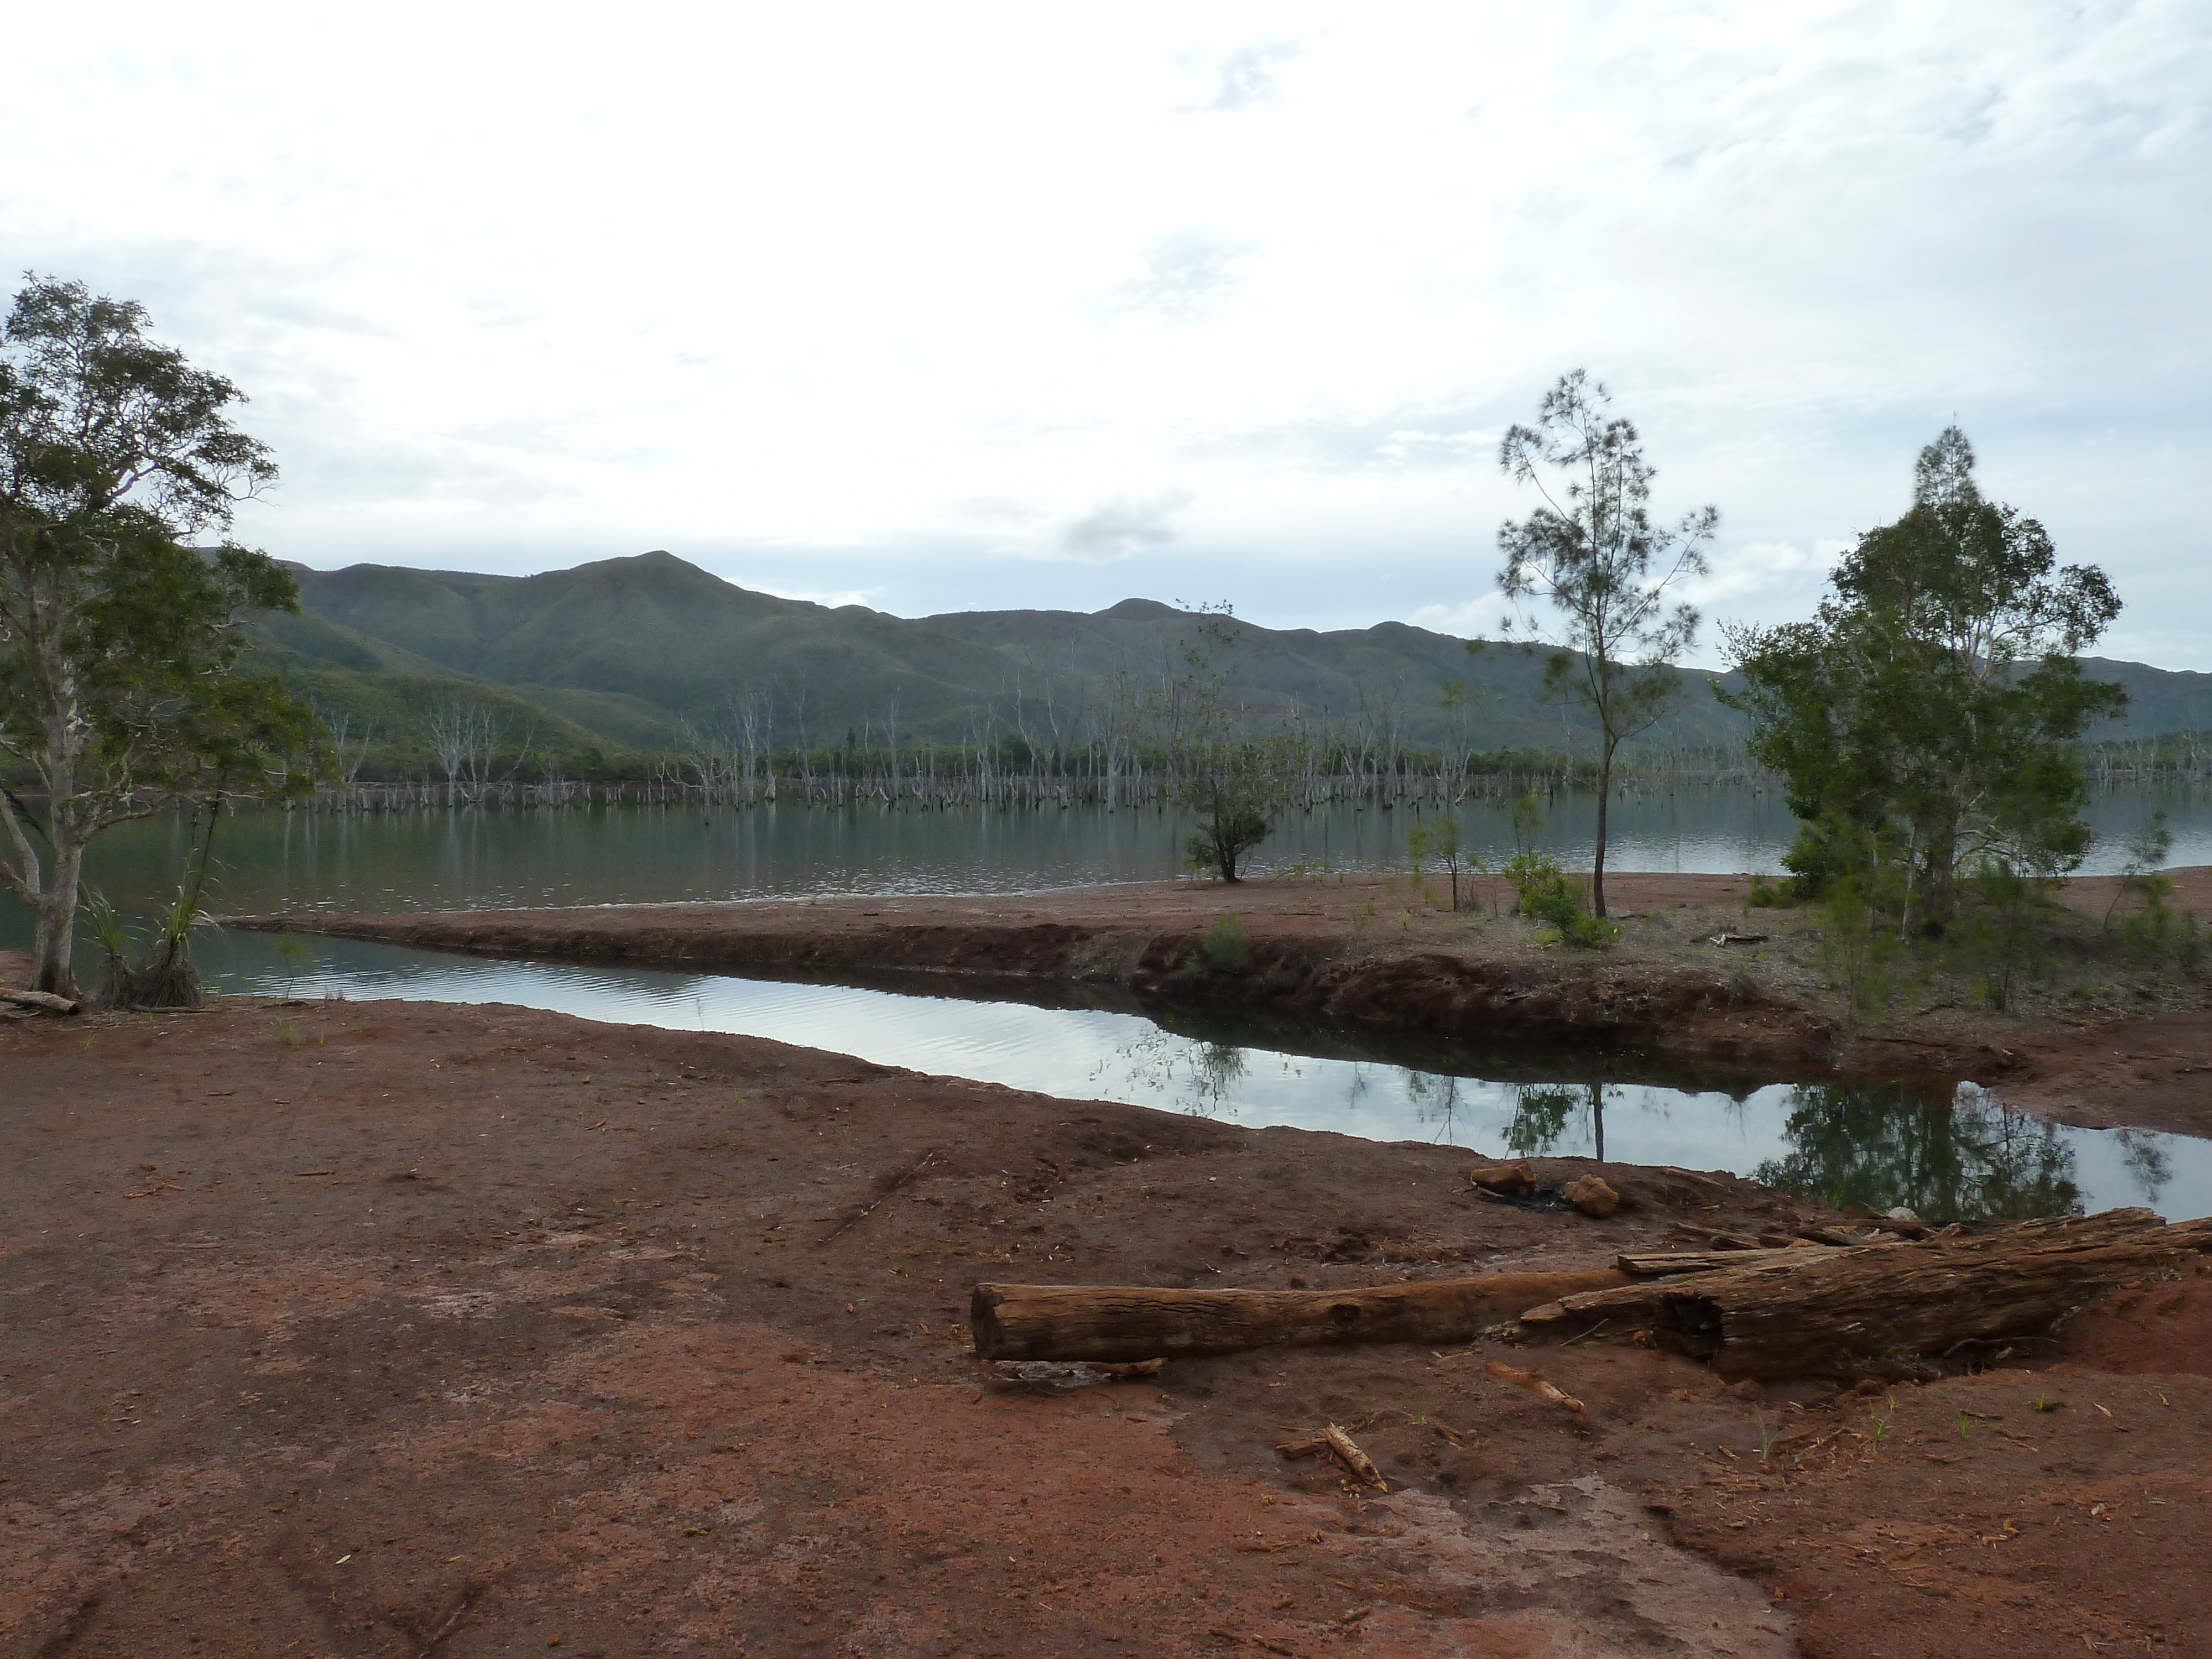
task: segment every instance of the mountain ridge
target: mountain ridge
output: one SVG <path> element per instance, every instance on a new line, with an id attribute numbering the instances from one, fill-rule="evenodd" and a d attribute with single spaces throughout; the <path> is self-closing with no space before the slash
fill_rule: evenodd
<path id="1" fill-rule="evenodd" d="M 902 741 L 966 741 L 991 732 L 1065 744 L 1118 703 L 1182 671 L 1199 617 L 1137 595 L 1097 611 L 1021 609 L 945 612 L 913 618 L 757 592 L 659 550 L 521 577 L 362 563 L 328 572 L 289 564 L 301 587 L 301 614 L 256 617 L 250 629 L 265 661 L 328 707 L 378 702 L 387 722 L 443 696 L 480 694 L 543 713 L 567 742 L 646 750 L 681 744 L 685 731 L 726 720 L 734 701 L 750 700 L 774 743 L 817 746 L 896 728 Z M 1394 620 L 1347 629 L 1274 629 L 1222 616 L 1212 655 L 1233 690 L 1266 715 L 1300 710 L 1310 721 L 1382 729 L 1421 746 L 1565 748 L 1587 735 L 1585 720 L 1540 692 L 1544 652 L 1462 640 Z M 2212 728 L 2212 675 L 2085 658 L 2091 673 L 2119 680 L 2135 698 L 2131 716 L 2097 737 Z M 1687 696 L 1648 743 L 1686 748 L 1730 744 L 1741 738 L 1742 719 L 1698 690 L 1725 676 L 1682 668 Z M 1464 687 L 1457 712 L 1443 708 L 1445 687 Z"/>

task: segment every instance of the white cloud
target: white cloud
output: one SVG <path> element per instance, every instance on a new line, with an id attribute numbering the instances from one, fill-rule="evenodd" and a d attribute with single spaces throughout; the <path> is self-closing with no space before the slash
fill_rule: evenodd
<path id="1" fill-rule="evenodd" d="M 1143 250 L 1144 273 L 1112 289 L 1106 298 L 1109 312 L 1151 312 L 1179 324 L 1202 320 L 1212 315 L 1234 294 L 1243 279 L 1237 265 L 1257 252 L 1255 246 L 1201 228 L 1189 228 L 1156 239 Z"/>
<path id="2" fill-rule="evenodd" d="M 51 7 L 10 23 L 20 76 L 0 106 L 0 265 L 76 276 L 149 304 L 161 332 L 253 393 L 247 427 L 276 446 L 286 479 L 239 531 L 289 557 L 522 568 L 623 547 L 685 547 L 742 576 L 756 548 L 792 549 L 777 580 L 908 610 L 1118 599 L 1131 585 L 1231 594 L 1254 619 L 1338 626 L 1457 605 L 1495 571 L 1495 526 L 1527 506 L 1495 470 L 1496 434 L 1577 363 L 1610 382 L 1659 463 L 1662 511 L 1712 500 L 1725 516 L 1706 608 L 1778 619 L 1819 592 L 1820 551 L 1902 509 L 1914 451 L 1955 417 L 1974 438 L 1988 489 L 2045 520 L 2066 557 L 2104 563 L 2129 604 L 2106 650 L 2212 668 L 2212 634 L 2172 625 L 2212 599 L 2212 537 L 2175 481 L 2212 470 L 2212 333 L 2192 325 L 2212 238 L 2200 201 L 2212 164 L 2212 44 L 2195 0 L 2017 0 L 1995 32 L 1979 12 L 1881 0 L 1674 0 L 1342 9 L 1233 0 L 1202 13 L 1146 1 L 1108 13 L 994 3 L 949 15 L 885 4 L 645 10 L 623 30 L 557 0 L 520 31 L 501 12 L 401 3 L 366 31 L 351 15 L 121 1 L 86 18 Z M 1205 504 L 1190 515 L 1126 483 L 1168 477 Z"/>
<path id="3" fill-rule="evenodd" d="M 1275 66 L 1297 58 L 1302 49 L 1296 41 L 1265 40 L 1250 43 L 1222 57 L 1216 66 L 1218 83 L 1212 96 L 1202 104 L 1185 106 L 1184 112 L 1199 113 L 1237 112 L 1277 100 L 1278 92 Z"/>
<path id="4" fill-rule="evenodd" d="M 1116 495 L 1101 502 L 1066 527 L 1058 541 L 1059 550 L 1068 556 L 1086 561 L 1110 561 L 1175 540 L 1176 533 L 1170 520 L 1194 499 L 1187 490 L 1168 489 L 1149 496 Z"/>
<path id="5" fill-rule="evenodd" d="M 1504 620 L 1510 614 L 1510 605 L 1501 592 L 1494 592 L 1484 597 L 1453 604 L 1435 604 L 1420 606 L 1401 618 L 1411 625 L 1436 632 L 1470 639 L 1499 639 L 1504 637 Z"/>

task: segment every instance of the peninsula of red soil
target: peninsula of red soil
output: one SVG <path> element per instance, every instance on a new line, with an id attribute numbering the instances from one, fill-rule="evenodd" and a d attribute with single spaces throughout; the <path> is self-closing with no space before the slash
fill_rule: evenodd
<path id="1" fill-rule="evenodd" d="M 1407 1031 L 1494 1042 L 1603 1046 L 1664 1066 L 1768 1081 L 1841 1074 L 2002 1083 L 2008 1101 L 2067 1121 L 2212 1134 L 2212 1012 L 2202 974 L 2093 960 L 2021 985 L 2007 1013 L 1991 1012 L 1960 973 L 1908 988 L 1872 1023 L 1854 1018 L 1822 956 L 1818 917 L 1800 909 L 1746 908 L 1749 883 L 1741 877 L 1613 873 L 1607 887 L 1623 936 L 1606 951 L 1567 950 L 1510 914 L 1511 891 L 1488 878 L 1462 878 L 1456 911 L 1445 878 L 1373 877 L 1098 885 L 1012 896 L 865 897 L 383 915 L 308 914 L 234 920 L 237 927 L 342 936 L 491 956 L 866 983 L 915 975 L 1003 995 L 1119 994 L 1144 1007 L 1207 1006 L 1285 1018 L 1303 1025 Z M 2081 918 L 2102 918 L 2120 896 L 2113 878 L 2081 878 L 2063 888 L 2063 902 Z M 2212 921 L 2212 867 L 2172 871 L 2174 910 Z M 1207 932 L 1231 915 L 1242 935 L 1242 961 L 1209 956 Z"/>
<path id="2" fill-rule="evenodd" d="M 1467 1153 L 1021 1094 L 736 1036 L 626 1028 L 507 1007 L 223 1000 L 206 1012 L 0 1021 L 0 1655 L 21 1656 L 1785 1656 L 1990 1659 L 2075 1652 L 2207 1653 L 2201 1586 L 2212 1565 L 2212 1276 L 2145 1282 L 1978 1375 L 1853 1395 L 1812 1383 L 1728 1389 L 1686 1358 L 1626 1346 L 1334 1348 L 1177 1360 L 1152 1378 L 1050 1395 L 978 1375 L 962 1317 L 977 1279 L 1292 1287 L 1603 1264 L 1686 1223 L 1752 1232 L 1815 1212 L 1743 1181 L 1698 1172 L 1602 1166 L 1627 1202 L 1608 1220 L 1514 1208 L 1468 1190 Z M 1346 1426 L 1388 1478 L 1386 1495 L 1274 1449 L 1331 1422 Z M 1588 1425 L 1485 1370 L 1489 1358 L 1537 1369 L 1588 1406 Z M 1547 1185 L 1591 1165 L 1539 1162 Z"/>

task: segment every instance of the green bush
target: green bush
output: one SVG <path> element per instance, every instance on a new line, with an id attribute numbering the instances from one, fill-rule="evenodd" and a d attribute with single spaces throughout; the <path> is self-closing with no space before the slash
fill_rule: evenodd
<path id="1" fill-rule="evenodd" d="M 1611 945 L 1621 933 L 1619 925 L 1588 914 L 1570 878 L 1551 855 L 1525 850 L 1509 860 L 1502 872 L 1516 890 L 1517 911 L 1525 917 L 1547 923 L 1555 929 L 1558 940 L 1579 948 L 1600 948 Z"/>
<path id="2" fill-rule="evenodd" d="M 1209 927 L 1202 939 L 1193 966 L 1199 974 L 1240 974 L 1250 968 L 1251 952 L 1249 937 L 1239 915 L 1229 912 L 1217 918 Z"/>
<path id="3" fill-rule="evenodd" d="M 1772 884 L 1764 874 L 1753 873 L 1750 877 L 1746 904 L 1747 908 L 1786 908 L 1796 902 L 1797 896 L 1793 887 L 1787 884 L 1778 885 Z"/>

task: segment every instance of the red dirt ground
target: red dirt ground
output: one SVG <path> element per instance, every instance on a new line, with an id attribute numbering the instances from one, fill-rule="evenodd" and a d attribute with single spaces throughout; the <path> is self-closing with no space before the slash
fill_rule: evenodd
<path id="1" fill-rule="evenodd" d="M 0 1653 L 9 1656 L 967 1655 L 1479 1656 L 2207 1654 L 2200 1589 L 2212 1557 L 2203 1452 L 2212 1420 L 2212 1277 L 2148 1284 L 2075 1319 L 2058 1345 L 1981 1376 L 1857 1395 L 1810 1383 L 1729 1389 L 1682 1358 L 1593 1342 L 1516 1354 L 1589 1404 L 1589 1429 L 1483 1370 L 1487 1347 L 1272 1352 L 1173 1363 L 1155 1379 L 1048 1396 L 978 1377 L 962 1320 L 977 1279 L 1285 1286 L 1596 1264 L 1688 1222 L 1753 1231 L 1811 1211 L 1735 1178 L 1606 1165 L 1630 1206 L 1604 1223 L 1488 1204 L 1466 1189 L 1467 1154 L 1021 1094 L 739 1037 L 624 1028 L 499 1006 L 226 1002 L 207 1013 L 0 1023 L 0 1104 L 15 1153 L 0 1170 Z M 1275 1443 L 1329 1420 L 1352 1426 L 1392 1486 L 1364 1496 Z"/>

